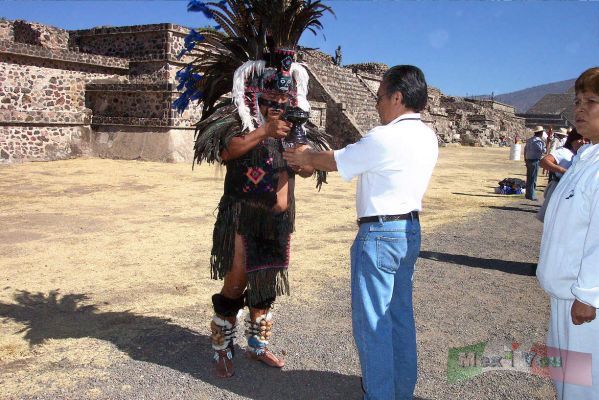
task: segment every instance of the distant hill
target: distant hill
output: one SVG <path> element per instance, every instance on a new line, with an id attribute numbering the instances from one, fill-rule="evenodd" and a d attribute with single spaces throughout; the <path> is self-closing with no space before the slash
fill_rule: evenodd
<path id="1" fill-rule="evenodd" d="M 575 79 L 561 81 L 542 85 L 541 85 L 509 93 L 502 94 L 494 96 L 496 100 L 507 104 L 512 105 L 516 108 L 516 112 L 523 113 L 527 111 L 544 96 L 548 94 L 558 94 L 565 93 L 574 86 Z"/>

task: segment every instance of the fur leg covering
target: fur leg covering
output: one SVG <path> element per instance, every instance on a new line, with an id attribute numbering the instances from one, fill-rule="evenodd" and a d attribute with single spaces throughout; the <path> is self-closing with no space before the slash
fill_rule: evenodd
<path id="1" fill-rule="evenodd" d="M 236 323 L 233 323 L 216 315 L 213 317 L 210 325 L 211 329 L 211 338 L 212 346 L 215 352 L 213 357 L 216 365 L 216 376 L 223 378 L 227 378 L 233 376 L 233 366 L 232 361 L 234 354 L 234 341 L 236 330 Z"/>
<path id="2" fill-rule="evenodd" d="M 267 314 L 259 316 L 254 321 L 250 318 L 245 320 L 246 326 L 246 330 L 245 332 L 248 344 L 248 349 L 247 353 L 249 357 L 260 361 L 271 367 L 283 368 L 284 364 L 284 361 L 275 356 L 267 347 L 267 346 L 272 335 L 272 328 L 273 324 L 272 319 L 272 313 L 268 312 Z"/>
<path id="3" fill-rule="evenodd" d="M 244 308 L 245 302 L 245 293 L 240 297 L 236 299 L 231 299 L 226 297 L 219 293 L 213 295 L 212 298 L 213 307 L 216 314 L 223 317 L 230 317 L 237 316 L 239 311 Z"/>

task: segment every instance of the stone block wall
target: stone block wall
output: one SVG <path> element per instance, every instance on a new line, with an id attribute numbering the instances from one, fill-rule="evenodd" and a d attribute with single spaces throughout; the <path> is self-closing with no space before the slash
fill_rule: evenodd
<path id="1" fill-rule="evenodd" d="M 126 60 L 107 58 L 71 52 L 65 48 L 68 41 L 65 31 L 41 25 L 14 21 L 16 38 L 26 43 L 9 40 L 0 40 L 0 162 L 14 162 L 32 160 L 50 160 L 72 157 L 89 152 L 91 111 L 85 107 L 85 83 L 97 80 L 119 80 L 126 74 L 128 67 Z M 5 33 L 8 29 L 7 21 L 2 21 Z"/>
<path id="2" fill-rule="evenodd" d="M 326 130 L 326 118 L 327 106 L 326 102 L 322 102 L 310 101 L 310 116 L 309 121 L 321 129 Z"/>
<path id="3" fill-rule="evenodd" d="M 142 61 L 138 62 L 134 61 L 130 62 L 129 77 L 129 81 L 133 84 L 150 84 L 159 83 L 174 82 L 174 76 L 179 68 L 175 68 L 165 61 Z"/>
<path id="4" fill-rule="evenodd" d="M 327 119 L 327 129 L 332 136 L 337 137 L 336 143 L 348 143 L 348 139 L 352 138 L 350 143 L 361 137 L 354 134 L 356 128 L 360 135 L 365 133 L 370 129 L 378 124 L 378 114 L 375 109 L 376 95 L 364 79 L 354 73 L 349 69 L 334 65 L 331 61 L 327 62 L 320 52 L 304 50 L 301 55 L 303 61 L 307 63 L 311 81 L 315 81 L 314 85 L 310 84 L 309 98 L 318 101 L 324 101 L 328 104 Z M 356 126 L 348 132 L 340 129 L 347 124 Z M 335 115 L 342 112 L 344 116 Z"/>
<path id="5" fill-rule="evenodd" d="M 187 28 L 174 24 L 169 24 L 168 26 L 169 30 L 168 31 L 169 35 L 167 52 L 172 60 L 176 60 L 178 55 L 184 47 L 184 40 L 190 30 Z M 188 55 L 183 57 L 180 61 L 184 63 L 191 61 L 191 56 Z"/>
<path id="6" fill-rule="evenodd" d="M 314 49 L 310 49 L 300 48 L 297 55 L 298 56 L 298 60 L 312 64 L 318 64 L 333 65 L 334 60 L 332 56 L 323 52 Z"/>
<path id="7" fill-rule="evenodd" d="M 85 98 L 86 106 L 93 111 L 94 119 L 104 117 L 143 118 L 162 120 L 167 124 L 170 114 L 170 87 L 166 85 L 118 84 L 92 84 L 87 85 L 85 89 Z"/>
<path id="8" fill-rule="evenodd" d="M 84 73 L 69 71 L 68 72 L 47 67 L 25 66 L 8 62 L 2 62 L 2 76 L 0 76 L 0 110 L 10 109 L 25 110 L 38 110 L 58 112 L 67 111 L 67 112 L 80 111 L 84 110 Z M 105 77 L 105 75 L 97 73 L 95 77 Z"/>
<path id="9" fill-rule="evenodd" d="M 108 74 L 65 71 L 44 67 L 28 66 L 24 68 L 19 65 L 3 61 L 0 55 L 0 146 L 3 162 L 35 160 L 49 160 L 72 157 L 87 152 L 90 148 L 82 141 L 89 138 L 90 120 L 91 112 L 85 107 L 84 90 L 86 81 L 100 78 L 115 77 Z"/>
<path id="10" fill-rule="evenodd" d="M 498 145 L 503 137 L 513 141 L 516 136 L 522 137 L 526 136 L 526 130 L 523 119 L 516 116 L 510 106 L 488 102 L 481 103 L 468 99 L 446 96 L 439 92 L 439 96 L 433 93 L 434 100 L 427 108 L 428 113 L 432 116 L 432 124 L 442 143 L 456 143 L 475 146 L 487 146 Z M 429 102 L 431 98 L 431 93 L 429 89 Z"/>
<path id="11" fill-rule="evenodd" d="M 466 101 L 472 102 L 481 106 L 485 108 L 497 110 L 509 113 L 515 113 L 515 107 L 510 105 L 499 102 L 492 100 L 484 100 L 470 99 L 466 99 Z"/>
<path id="12" fill-rule="evenodd" d="M 68 50 L 44 48 L 40 46 L 14 42 L 9 40 L 0 40 L 0 54 L 2 54 L 2 61 L 9 59 L 8 62 L 24 65 L 29 65 L 42 66 L 55 69 L 91 72 L 126 74 L 129 68 L 129 61 L 124 59 L 73 52 Z"/>
<path id="13" fill-rule="evenodd" d="M 371 62 L 369 63 L 362 63 L 346 65 L 345 67 L 351 70 L 355 73 L 360 73 L 360 72 L 382 77 L 385 72 L 389 69 L 389 65 L 382 63 Z"/>
<path id="14" fill-rule="evenodd" d="M 187 128 L 195 130 L 195 126 L 197 122 L 201 119 L 202 113 L 202 104 L 197 102 L 193 102 L 181 115 L 175 110 L 170 107 L 171 119 L 171 124 L 176 127 L 181 128 Z M 170 105 L 179 97 L 179 93 L 174 90 L 170 91 Z"/>
<path id="15" fill-rule="evenodd" d="M 36 23 L 19 20 L 13 22 L 13 37 L 15 42 L 28 44 L 53 49 L 60 49 L 67 50 L 69 43 L 69 33 L 65 30 L 49 26 Z"/>
<path id="16" fill-rule="evenodd" d="M 201 106 L 196 104 L 180 115 L 172 109 L 172 103 L 179 96 L 173 85 L 175 73 L 184 65 L 184 60 L 177 60 L 176 56 L 182 47 L 187 28 L 169 24 L 94 29 L 70 31 L 23 21 L 0 20 L 0 162 L 14 162 L 32 160 L 50 160 L 88 154 L 120 158 L 140 158 L 167 161 L 190 161 L 194 126 L 201 116 Z"/>
<path id="17" fill-rule="evenodd" d="M 179 60 L 177 56 L 184 46 L 184 39 L 190 29 L 172 24 L 156 24 L 152 25 L 121 27 L 111 27 L 95 28 L 86 30 L 70 31 L 70 38 L 71 46 L 80 52 L 125 58 L 129 61 L 130 70 L 129 76 L 131 83 L 163 83 L 174 82 L 176 72 L 184 66 L 191 59 L 188 55 Z"/>
<path id="18" fill-rule="evenodd" d="M 0 18 L 0 40 L 5 40 L 14 41 L 14 30 L 12 21 L 4 19 L 5 18 Z"/>
<path id="19" fill-rule="evenodd" d="M 154 25 L 150 25 L 119 27 L 102 27 L 84 30 L 70 31 L 70 46 L 80 52 L 85 53 L 114 57 L 125 58 L 131 60 L 140 60 L 165 59 L 167 53 L 168 33 L 167 35 L 168 24 L 158 24 Z"/>
<path id="20" fill-rule="evenodd" d="M 330 143 L 333 149 L 338 149 L 355 142 L 361 137 L 361 132 L 359 127 L 353 119 L 346 111 L 344 104 L 337 101 L 324 85 L 309 69 L 310 76 L 308 97 L 312 106 L 311 121 L 318 126 L 325 127 L 326 132 L 332 137 Z M 318 125 L 314 119 L 317 115 L 314 115 L 314 104 L 320 104 L 320 119 L 325 125 Z"/>
<path id="21" fill-rule="evenodd" d="M 359 71 L 355 73 L 374 95 L 376 95 L 383 77 L 381 76 Z"/>
<path id="22" fill-rule="evenodd" d="M 54 160 L 75 157 L 87 153 L 89 149 L 90 130 L 88 126 L 80 125 L 51 126 L 47 125 L 38 126 L 26 125 L 0 125 L 0 162 L 8 162 L 34 160 Z"/>

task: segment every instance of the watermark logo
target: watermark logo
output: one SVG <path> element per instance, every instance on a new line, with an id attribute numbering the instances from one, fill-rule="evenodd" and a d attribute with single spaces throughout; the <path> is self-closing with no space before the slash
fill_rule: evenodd
<path id="1" fill-rule="evenodd" d="M 488 371 L 518 371 L 528 373 L 558 381 L 585 386 L 592 386 L 592 358 L 590 353 L 584 353 L 549 347 L 543 344 L 535 343 L 526 344 L 515 342 L 510 343 L 494 342 L 481 342 L 476 344 L 458 348 L 450 348 L 448 356 L 447 378 L 449 383 L 454 383 L 470 379 Z"/>

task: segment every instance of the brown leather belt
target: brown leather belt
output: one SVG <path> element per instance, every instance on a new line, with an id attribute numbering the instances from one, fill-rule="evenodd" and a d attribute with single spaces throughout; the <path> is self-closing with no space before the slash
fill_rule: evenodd
<path id="1" fill-rule="evenodd" d="M 385 222 L 403 220 L 409 220 L 413 219 L 417 220 L 419 219 L 419 215 L 418 211 L 412 211 L 412 212 L 404 214 L 391 215 L 371 216 L 359 218 L 357 221 L 358 225 L 365 223 L 379 222 L 380 221 Z"/>

